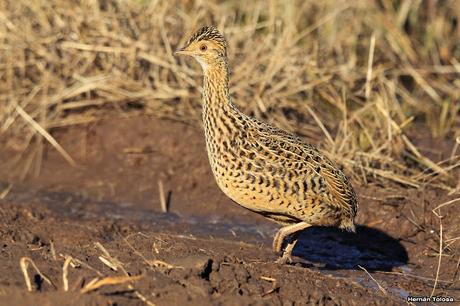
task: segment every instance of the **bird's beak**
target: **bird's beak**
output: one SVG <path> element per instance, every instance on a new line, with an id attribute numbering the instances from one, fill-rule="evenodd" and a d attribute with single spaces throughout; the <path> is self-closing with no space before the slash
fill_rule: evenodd
<path id="1" fill-rule="evenodd" d="M 189 51 L 184 47 L 182 48 L 177 49 L 174 53 L 175 56 L 182 55 L 189 55 L 192 53 Z"/>

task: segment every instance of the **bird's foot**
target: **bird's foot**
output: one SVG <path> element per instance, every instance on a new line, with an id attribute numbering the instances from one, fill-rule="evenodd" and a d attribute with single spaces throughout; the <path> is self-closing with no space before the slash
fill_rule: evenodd
<path id="1" fill-rule="evenodd" d="M 276 263 L 282 265 L 288 264 L 292 264 L 293 262 L 292 258 L 290 254 L 283 253 L 283 255 L 276 260 Z"/>

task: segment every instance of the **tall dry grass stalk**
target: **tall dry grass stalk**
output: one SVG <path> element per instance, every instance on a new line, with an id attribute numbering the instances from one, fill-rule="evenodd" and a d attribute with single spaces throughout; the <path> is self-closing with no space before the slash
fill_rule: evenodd
<path id="1" fill-rule="evenodd" d="M 42 146 L 44 141 L 50 141 L 54 129 L 87 123 L 100 119 L 108 108 L 128 111 L 132 106 L 154 115 L 199 123 L 201 76 L 193 63 L 178 61 L 171 52 L 201 25 L 213 24 L 223 30 L 229 42 L 230 63 L 232 68 L 231 91 L 236 103 L 245 111 L 316 142 L 359 180 L 389 180 L 416 187 L 430 182 L 456 193 L 460 160 L 458 152 L 451 155 L 450 159 L 437 163 L 429 159 L 410 137 L 410 131 L 441 137 L 453 145 L 460 132 L 460 25 L 460 1 L 413 0 L 391 1 L 281 1 L 190 1 L 83 0 L 79 1 L 47 0 L 28 1 L 7 0 L 0 3 L 0 132 L 9 137 L 18 137 L 25 147 Z M 67 151 L 53 143 L 62 154 Z M 36 154 L 40 160 L 42 150 L 36 149 Z"/>

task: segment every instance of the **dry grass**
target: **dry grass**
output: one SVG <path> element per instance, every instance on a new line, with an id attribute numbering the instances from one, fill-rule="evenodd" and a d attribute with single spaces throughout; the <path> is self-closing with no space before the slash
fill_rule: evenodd
<path id="1" fill-rule="evenodd" d="M 36 265 L 33 260 L 27 257 L 22 257 L 20 260 L 20 268 L 23 273 L 24 278 L 26 285 L 27 288 L 29 292 L 33 291 L 33 289 L 31 279 L 29 275 L 28 269 L 29 265 L 33 267 L 36 273 L 48 284 L 54 288 L 56 288 L 56 285 L 44 274 L 40 271 Z"/>
<path id="2" fill-rule="evenodd" d="M 48 141 L 70 161 L 74 161 L 51 135 L 56 128 L 85 124 L 100 119 L 110 108 L 124 112 L 139 108 L 153 115 L 199 124 L 200 71 L 194 63 L 173 58 L 172 51 L 199 27 L 205 24 L 214 24 L 224 31 L 230 46 L 229 54 L 232 67 L 231 91 L 235 101 L 244 111 L 299 134 L 318 144 L 358 179 L 367 182 L 371 180 L 392 181 L 415 187 L 427 184 L 435 184 L 453 193 L 460 190 L 458 183 L 460 159 L 455 140 L 460 134 L 460 25 L 460 3 L 454 0 L 400 1 L 252 1 L 241 5 L 239 1 L 123 1 L 119 0 L 45 1 L 0 1 L 0 133 L 19 139 L 25 154 L 18 157 L 20 166 L 39 170 L 44 142 Z M 415 132 L 443 139 L 453 148 L 447 160 L 433 162 L 411 137 Z"/>
<path id="3" fill-rule="evenodd" d="M 94 278 L 79 289 L 80 294 L 84 294 L 92 292 L 106 286 L 123 285 L 133 292 L 134 296 L 141 300 L 145 305 L 154 306 L 155 304 L 151 302 L 143 295 L 139 291 L 134 288 L 133 284 L 144 277 L 141 275 L 132 276 L 128 274 L 123 265 L 119 260 L 111 256 L 104 246 L 100 243 L 96 241 L 95 247 L 100 250 L 107 259 L 102 262 L 111 269 L 116 271 L 120 270 L 124 275 L 111 275 L 107 276 L 95 269 L 79 260 L 68 255 L 61 255 L 65 258 L 62 269 L 62 273 L 63 291 L 69 291 L 69 266 L 76 267 L 82 266 L 88 268 L 93 272 L 97 272 L 98 276 Z M 34 290 L 31 279 L 28 272 L 29 265 L 33 267 L 36 273 L 48 284 L 58 291 L 58 287 L 44 274 L 38 269 L 33 260 L 27 257 L 22 257 L 20 260 L 20 268 L 23 273 L 26 286 L 29 292 L 35 291 Z M 73 286 L 76 290 L 82 279 L 78 279 L 76 285 L 78 286 Z M 116 270 L 112 268 L 116 266 Z"/>

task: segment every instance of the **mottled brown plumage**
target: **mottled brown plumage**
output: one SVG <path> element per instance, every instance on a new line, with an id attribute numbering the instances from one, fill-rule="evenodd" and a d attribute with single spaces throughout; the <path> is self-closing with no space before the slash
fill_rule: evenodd
<path id="1" fill-rule="evenodd" d="M 228 69 L 226 51 L 227 45 L 223 36 L 214 27 L 204 27 L 194 34 L 183 48 L 175 53 L 193 56 L 202 66 L 204 72 L 203 119 L 207 150 L 211 167 L 218 186 L 229 197 L 240 205 L 285 226 L 275 235 L 273 246 L 275 251 L 279 252 L 286 237 L 291 236 L 281 261 L 288 261 L 299 232 L 312 225 L 329 226 L 336 226 L 349 231 L 355 231 L 354 220 L 358 207 L 355 192 L 345 175 L 327 158 L 312 145 L 305 143 L 294 135 L 241 113 L 232 102 L 228 91 Z"/>

